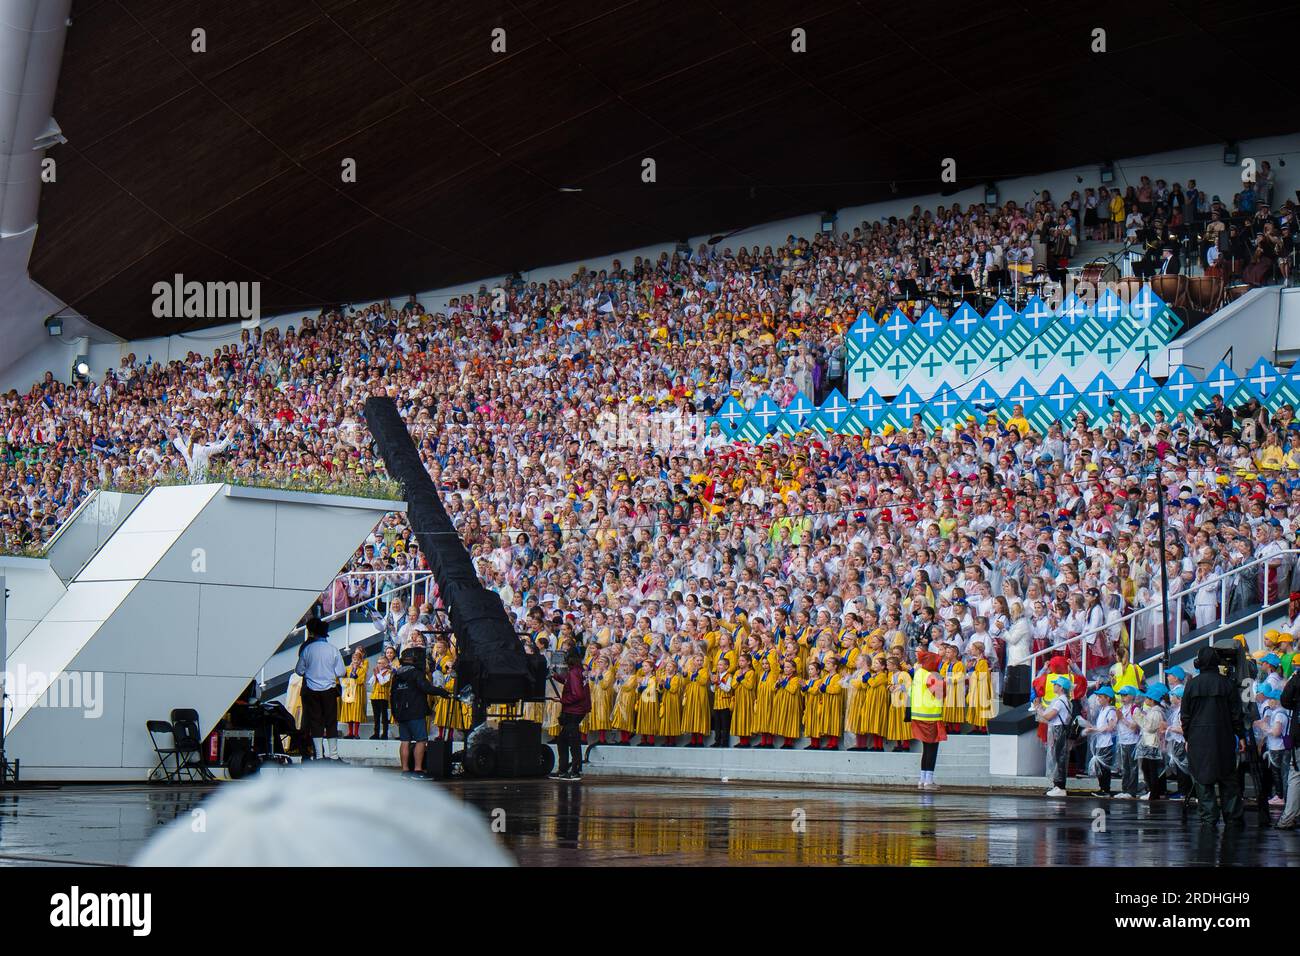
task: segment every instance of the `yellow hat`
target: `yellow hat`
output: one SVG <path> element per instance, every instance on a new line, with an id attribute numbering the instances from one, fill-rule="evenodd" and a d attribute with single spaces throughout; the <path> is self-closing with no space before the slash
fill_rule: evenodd
<path id="1" fill-rule="evenodd" d="M 1275 629 L 1270 629 L 1264 632 L 1264 641 L 1268 643 L 1272 643 L 1276 642 L 1279 636 L 1279 632 Z"/>
<path id="2" fill-rule="evenodd" d="M 1271 652 L 1266 649 L 1261 649 L 1256 651 L 1252 652 L 1251 656 L 1256 660 L 1260 660 Z"/>
<path id="3" fill-rule="evenodd" d="M 886 423 L 882 429 L 882 434 L 886 437 L 888 437 L 895 433 L 895 429 L 892 424 Z"/>

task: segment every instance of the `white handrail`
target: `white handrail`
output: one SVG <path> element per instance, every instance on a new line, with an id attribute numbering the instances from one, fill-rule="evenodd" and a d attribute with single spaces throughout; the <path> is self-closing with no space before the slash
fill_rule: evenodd
<path id="1" fill-rule="evenodd" d="M 395 573 L 416 575 L 413 579 L 390 590 L 387 594 L 394 595 L 409 589 L 413 599 L 417 585 L 432 577 L 432 570 L 418 570 L 407 572 L 379 571 L 357 572 L 346 572 L 337 576 L 330 582 L 330 590 L 338 580 L 352 576 L 371 575 L 382 575 Z M 322 618 L 327 623 L 341 618 L 345 619 L 345 630 L 350 628 L 352 612 L 370 607 L 380 596 L 376 593 L 347 607 L 330 613 Z M 296 627 L 289 632 L 289 636 L 305 633 L 305 625 Z"/>
<path id="2" fill-rule="evenodd" d="M 1274 562 L 1287 555 L 1300 556 L 1300 549 L 1287 549 L 1273 555 L 1255 558 L 1240 566 L 1210 577 L 1168 597 L 1171 606 L 1176 600 L 1199 591 L 1217 581 L 1219 592 L 1218 608 L 1219 616 L 1216 630 L 1228 626 L 1228 585 L 1243 572 L 1254 566 Z M 1162 614 L 1162 602 L 1158 602 L 1136 609 L 1117 619 L 1031 654 L 1028 661 L 1032 674 L 1037 672 L 1036 659 L 1058 653 L 1076 642 L 1081 644 L 1081 670 L 1087 676 L 1087 655 L 1088 643 L 1099 634 L 1133 621 L 1141 614 Z M 1181 613 L 1177 612 L 1169 624 L 1174 628 L 1176 637 L 1172 647 L 1183 647 L 1197 642 L 1205 636 L 1183 643 L 1176 639 L 1181 636 Z M 1254 616 L 1262 622 L 1263 615 L 1275 609 L 1280 602 L 1260 608 Z M 1130 661 L 1133 630 L 1130 626 Z M 1158 657 L 1163 658 L 1163 652 Z"/>

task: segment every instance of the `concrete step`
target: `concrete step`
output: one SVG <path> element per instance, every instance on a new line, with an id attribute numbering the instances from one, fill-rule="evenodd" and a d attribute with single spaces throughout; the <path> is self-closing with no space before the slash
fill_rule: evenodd
<path id="1" fill-rule="evenodd" d="M 758 781 L 834 785 L 915 787 L 920 767 L 919 746 L 907 753 L 804 750 L 802 741 L 793 749 L 646 747 L 596 744 L 590 748 L 584 770 L 586 775 L 604 777 L 644 777 L 728 781 Z M 989 773 L 988 737 L 963 735 L 951 737 L 940 748 L 936 779 L 941 785 L 966 788 L 1002 788 L 1047 789 L 1047 783 L 1037 778 L 996 778 Z M 398 741 L 340 740 L 339 756 L 356 766 L 379 768 L 398 767 Z"/>

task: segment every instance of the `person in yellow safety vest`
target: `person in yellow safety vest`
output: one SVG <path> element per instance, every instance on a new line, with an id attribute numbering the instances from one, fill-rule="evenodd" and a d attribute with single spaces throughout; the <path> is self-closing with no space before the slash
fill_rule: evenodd
<path id="1" fill-rule="evenodd" d="M 945 684 L 943 677 L 938 673 L 941 663 L 939 655 L 926 651 L 919 651 L 912 675 L 910 700 L 913 737 L 922 742 L 921 773 L 917 789 L 935 791 L 940 787 L 933 781 L 939 743 L 948 737 L 943 720 L 943 700 Z"/>

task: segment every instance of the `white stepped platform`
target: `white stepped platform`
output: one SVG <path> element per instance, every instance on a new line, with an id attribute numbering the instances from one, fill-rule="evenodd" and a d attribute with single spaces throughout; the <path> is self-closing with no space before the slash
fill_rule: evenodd
<path id="1" fill-rule="evenodd" d="M 584 765 L 584 777 L 615 778 L 638 777 L 664 779 L 783 783 L 840 786 L 898 786 L 915 789 L 920 767 L 919 745 L 910 753 L 870 753 L 845 751 L 765 750 L 755 749 L 615 746 L 596 744 Z M 1004 777 L 989 773 L 989 738 L 971 735 L 954 736 L 941 745 L 935 780 L 942 785 L 961 788 L 1045 790 L 1049 784 L 1040 776 Z M 339 740 L 339 756 L 357 766 L 398 768 L 398 741 L 368 741 L 371 728 L 366 723 L 361 740 Z M 1071 788 L 1082 788 L 1083 781 L 1071 781 Z"/>
<path id="2" fill-rule="evenodd" d="M 793 749 L 683 748 L 596 745 L 584 767 L 584 775 L 749 782 L 770 782 L 848 786 L 915 786 L 920 772 L 919 744 L 914 744 L 912 753 L 884 753 L 802 750 L 802 741 Z M 990 776 L 987 737 L 955 736 L 940 746 L 935 780 L 942 785 L 983 788 L 1018 785 L 1015 781 Z"/>
<path id="3" fill-rule="evenodd" d="M 156 763 L 144 721 L 167 718 L 173 707 L 197 709 L 206 735 L 386 511 L 405 510 L 400 503 L 214 484 L 153 488 L 117 527 L 32 631 L 10 651 L 6 663 L 16 682 L 6 750 L 21 761 L 24 780 L 140 780 Z"/>

